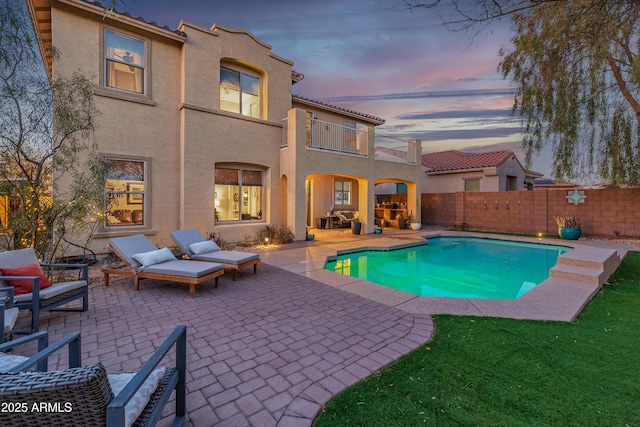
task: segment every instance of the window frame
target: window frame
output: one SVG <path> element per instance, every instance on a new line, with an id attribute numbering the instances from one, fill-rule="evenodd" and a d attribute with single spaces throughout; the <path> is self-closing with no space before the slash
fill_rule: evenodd
<path id="1" fill-rule="evenodd" d="M 259 73 L 245 68 L 235 67 L 227 63 L 223 63 L 220 65 L 219 76 L 219 107 L 221 111 L 233 114 L 237 114 L 241 116 L 256 119 L 263 119 L 263 113 L 264 109 L 263 102 L 263 76 Z M 223 71 L 238 74 L 238 85 L 237 89 L 239 93 L 238 111 L 234 111 L 223 108 L 223 101 L 222 96 L 226 87 L 223 87 L 222 73 Z M 243 112 L 244 108 L 244 102 L 243 98 L 245 93 L 249 95 L 257 97 L 258 110 L 257 115 L 246 114 Z M 257 93 L 245 92 L 243 83 L 244 81 L 243 76 L 256 79 L 257 81 Z"/>
<path id="2" fill-rule="evenodd" d="M 141 192 L 131 188 L 135 187 L 127 187 L 126 191 L 115 191 L 111 193 L 107 187 L 108 180 L 113 178 L 108 178 L 108 174 L 105 175 L 104 200 L 104 208 L 105 216 L 94 236 L 96 237 L 133 234 L 142 231 L 148 231 L 152 229 L 151 224 L 151 174 L 152 162 L 150 157 L 140 156 L 134 156 L 106 153 L 100 154 L 100 160 L 104 163 L 109 160 L 143 163 L 143 176 L 144 190 Z M 124 225 L 112 224 L 108 224 L 107 213 L 107 206 L 108 194 L 116 194 L 121 195 L 125 195 L 127 199 L 127 204 L 131 204 L 132 198 L 141 193 L 142 197 L 141 203 L 133 202 L 136 206 L 140 205 L 142 212 L 142 224 L 131 224 Z M 130 179 L 127 184 L 136 184 L 138 183 Z M 126 179 L 121 181 L 127 181 Z"/>
<path id="3" fill-rule="evenodd" d="M 481 178 L 479 177 L 468 177 L 470 178 L 465 178 L 463 179 L 464 183 L 464 192 L 480 192 L 480 182 Z M 468 189 L 468 183 L 470 183 L 471 182 L 477 182 L 477 189 Z"/>
<path id="4" fill-rule="evenodd" d="M 219 225 L 245 223 L 265 222 L 265 217 L 266 201 L 265 197 L 266 185 L 266 170 L 258 167 L 223 164 L 217 164 L 214 168 L 214 224 Z M 245 214 L 243 211 L 245 207 L 249 208 L 249 191 L 245 191 L 244 187 L 250 188 L 255 186 L 244 184 L 244 172 L 252 172 L 260 174 L 260 202 L 258 207 L 259 217 L 255 218 L 243 219 L 242 215 L 251 215 L 251 212 Z M 232 219 L 217 219 L 218 199 L 218 191 L 216 187 L 219 185 L 237 185 L 238 189 L 238 193 L 234 194 L 234 203 L 237 203 L 237 210 L 235 210 L 233 205 L 226 208 L 231 210 Z M 237 177 L 237 184 L 228 184 L 216 182 L 216 171 L 224 169 L 238 172 Z M 234 212 L 237 212 L 237 218 L 234 217 Z M 239 197 L 235 201 L 235 195 Z M 221 197 L 220 200 L 225 200 Z"/>
<path id="5" fill-rule="evenodd" d="M 352 204 L 351 198 L 352 194 L 352 181 L 344 179 L 334 179 L 333 192 L 333 196 L 334 206 L 351 206 Z M 341 184 L 341 190 L 336 189 L 338 184 Z M 348 190 L 344 189 L 345 184 L 348 184 Z M 345 202 L 345 192 L 347 194 Z M 341 194 L 340 198 L 339 199 L 338 194 Z"/>
<path id="6" fill-rule="evenodd" d="M 100 29 L 100 38 L 99 53 L 100 57 L 99 78 L 99 86 L 96 90 L 96 94 L 131 101 L 154 104 L 151 100 L 151 78 L 152 74 L 151 65 L 151 41 L 146 37 L 108 26 L 102 25 Z M 144 66 L 140 67 L 143 71 L 142 82 L 143 92 L 141 93 L 108 85 L 108 72 L 107 70 L 108 62 L 113 60 L 107 57 L 106 44 L 106 32 L 109 31 L 115 34 L 143 42 L 144 50 L 143 60 Z"/>

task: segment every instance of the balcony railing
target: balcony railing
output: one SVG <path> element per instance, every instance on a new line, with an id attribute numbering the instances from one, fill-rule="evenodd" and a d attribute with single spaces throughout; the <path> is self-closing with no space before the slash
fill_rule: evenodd
<path id="1" fill-rule="evenodd" d="M 366 128 L 357 129 L 315 119 L 308 119 L 305 124 L 306 128 L 306 139 L 305 143 L 308 148 L 345 153 L 366 157 L 368 153 L 368 133 Z M 288 146 L 287 136 L 288 120 L 283 120 L 283 134 L 281 146 L 283 148 Z"/>
<path id="2" fill-rule="evenodd" d="M 414 165 L 421 162 L 420 153 L 417 153 L 415 141 L 409 139 L 409 141 L 377 135 L 375 145 L 375 159 L 386 161 L 412 164 Z"/>
<path id="3" fill-rule="evenodd" d="M 368 133 L 365 128 L 357 129 L 315 119 L 311 119 L 306 122 L 307 132 L 307 147 L 317 149 L 333 151 L 363 156 L 367 156 L 368 152 Z"/>

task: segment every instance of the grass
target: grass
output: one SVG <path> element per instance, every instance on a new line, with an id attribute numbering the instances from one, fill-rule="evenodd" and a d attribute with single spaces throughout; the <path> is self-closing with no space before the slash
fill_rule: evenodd
<path id="1" fill-rule="evenodd" d="M 477 317 L 435 316 L 436 330 L 433 339 L 373 376 L 348 389 L 330 401 L 313 423 L 315 427 L 398 426 L 435 425 L 440 426 L 596 426 L 640 426 L 640 368 L 640 253 L 630 253 L 615 274 L 574 323 L 533 321 Z"/>

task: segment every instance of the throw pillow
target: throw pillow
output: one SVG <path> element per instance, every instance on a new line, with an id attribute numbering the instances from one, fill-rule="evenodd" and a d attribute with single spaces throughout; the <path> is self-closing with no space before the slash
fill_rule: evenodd
<path id="1" fill-rule="evenodd" d="M 189 249 L 196 255 L 213 252 L 220 250 L 220 248 L 214 241 L 209 240 L 190 244 Z"/>
<path id="2" fill-rule="evenodd" d="M 41 290 L 51 286 L 52 284 L 46 276 L 42 272 L 38 264 L 32 264 L 16 268 L 2 268 L 1 271 L 3 276 L 36 276 L 40 278 L 40 288 Z M 32 292 L 33 281 L 29 279 L 5 279 L 5 282 L 9 285 L 14 287 L 14 296 L 27 294 Z"/>
<path id="3" fill-rule="evenodd" d="M 135 254 L 131 257 L 134 259 L 145 267 L 169 261 L 175 261 L 176 259 L 169 249 L 165 247 L 165 248 L 143 253 Z"/>

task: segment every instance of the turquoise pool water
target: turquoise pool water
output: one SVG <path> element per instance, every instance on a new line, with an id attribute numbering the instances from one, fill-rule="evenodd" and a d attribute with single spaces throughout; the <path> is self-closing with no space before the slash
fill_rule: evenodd
<path id="1" fill-rule="evenodd" d="M 438 237 L 429 239 L 427 244 L 403 249 L 384 251 L 364 251 L 337 256 L 326 263 L 325 268 L 336 272 L 421 296 L 467 298 L 517 299 L 549 277 L 549 271 L 557 262 L 557 257 L 571 248 L 567 247 L 543 244 L 515 242 L 481 238 Z"/>

